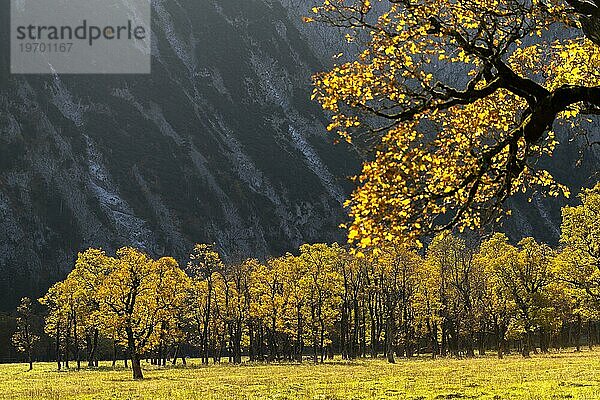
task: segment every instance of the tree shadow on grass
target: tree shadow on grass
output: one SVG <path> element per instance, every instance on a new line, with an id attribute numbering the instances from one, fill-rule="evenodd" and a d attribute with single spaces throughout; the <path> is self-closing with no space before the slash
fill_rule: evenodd
<path id="1" fill-rule="evenodd" d="M 165 380 L 172 380 L 174 379 L 163 377 L 144 377 L 144 379 L 140 380 L 135 380 L 131 377 L 124 378 L 119 378 L 115 377 L 115 378 L 106 379 L 106 381 L 111 382 L 129 383 L 136 382 L 147 382 Z"/>

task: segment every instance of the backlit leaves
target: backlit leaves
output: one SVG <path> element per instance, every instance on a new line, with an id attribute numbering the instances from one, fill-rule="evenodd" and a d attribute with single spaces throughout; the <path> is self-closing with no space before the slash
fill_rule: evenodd
<path id="1" fill-rule="evenodd" d="M 565 187 L 555 182 L 550 173 L 537 167 L 539 158 L 551 156 L 558 143 L 551 129 L 555 117 L 570 119 L 578 115 L 582 103 L 566 101 L 564 105 L 554 105 L 553 92 L 569 85 L 598 86 L 598 47 L 580 35 L 577 20 L 563 1 L 464 1 L 424 0 L 408 2 L 329 0 L 314 9 L 311 18 L 348 29 L 350 37 L 368 39 L 365 49 L 354 61 L 335 66 L 328 72 L 316 75 L 314 97 L 332 116 L 329 128 L 368 154 L 362 172 L 356 179 L 359 186 L 349 200 L 352 222 L 349 226 L 349 241 L 363 248 L 385 242 L 416 243 L 423 235 L 452 227 L 478 229 L 499 219 L 508 212 L 503 206 L 506 199 L 517 192 L 532 192 L 539 189 L 552 196 L 570 195 Z M 567 39 L 548 41 L 549 31 L 561 30 Z"/>

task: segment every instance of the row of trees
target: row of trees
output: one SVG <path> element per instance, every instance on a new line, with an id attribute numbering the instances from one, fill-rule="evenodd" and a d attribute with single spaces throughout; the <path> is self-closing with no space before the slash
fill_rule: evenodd
<path id="1" fill-rule="evenodd" d="M 173 258 L 154 259 L 135 248 L 121 248 L 113 258 L 101 250 L 91 249 L 79 254 L 75 267 L 65 280 L 54 285 L 40 301 L 48 308 L 45 330 L 55 340 L 58 368 L 74 359 L 79 367 L 84 357 L 90 366 L 96 365 L 99 338 L 113 342 L 115 358 L 118 349 L 125 349 L 131 361 L 135 380 L 143 377 L 140 360 L 145 357 L 164 365 L 168 358 L 175 360 L 192 351 L 201 356 L 203 363 L 228 357 L 230 362 L 240 363 L 244 354 L 252 361 L 300 361 L 309 354 L 314 362 L 322 362 L 337 351 L 346 359 L 364 356 L 385 356 L 392 363 L 397 355 L 409 357 L 418 354 L 472 356 L 494 347 L 500 357 L 514 345 L 526 356 L 539 348 L 543 351 L 564 345 L 560 338 L 565 328 L 574 329 L 577 345 L 583 323 L 596 321 L 600 296 L 600 185 L 582 194 L 583 206 L 564 208 L 562 246 L 558 251 L 529 237 L 515 246 L 500 232 L 480 242 L 446 232 L 435 237 L 423 254 L 403 246 L 390 246 L 354 253 L 338 245 L 315 244 L 301 246 L 298 255 L 289 254 L 263 263 L 253 259 L 230 265 L 224 264 L 212 245 L 195 245 L 185 272 Z M 26 304 L 21 307 L 15 342 L 29 354 L 35 338 L 28 329 Z"/>

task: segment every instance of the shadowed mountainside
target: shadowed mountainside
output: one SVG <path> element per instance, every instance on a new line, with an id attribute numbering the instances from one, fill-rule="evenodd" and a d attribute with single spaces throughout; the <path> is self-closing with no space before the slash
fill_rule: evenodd
<path id="1" fill-rule="evenodd" d="M 317 105 L 310 101 L 310 76 L 323 67 L 280 3 L 255 0 L 190 0 L 179 2 L 155 0 L 153 4 L 153 73 L 148 76 L 8 76 L 8 51 L 3 51 L 0 102 L 0 308 L 12 308 L 19 296 L 39 294 L 70 269 L 76 252 L 93 245 L 111 250 L 123 245 L 139 246 L 156 255 L 169 254 L 184 260 L 194 242 L 215 242 L 228 261 L 246 256 L 265 257 L 290 250 L 305 242 L 341 240 L 338 224 L 343 221 L 342 203 L 349 189 L 347 177 L 357 170 L 357 161 L 344 146 L 334 146 L 324 130 L 327 121 Z"/>

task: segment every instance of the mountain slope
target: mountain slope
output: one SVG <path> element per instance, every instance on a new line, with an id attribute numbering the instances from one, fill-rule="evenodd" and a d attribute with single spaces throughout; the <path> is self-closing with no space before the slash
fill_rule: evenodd
<path id="1" fill-rule="evenodd" d="M 264 257 L 290 250 L 304 242 L 340 240 L 338 225 L 343 219 L 342 203 L 349 188 L 347 178 L 358 165 L 344 146 L 334 146 L 325 135 L 326 118 L 310 100 L 310 75 L 323 67 L 278 2 L 223 0 L 189 0 L 181 2 L 153 0 L 153 73 L 149 76 L 11 76 L 7 74 L 8 59 L 3 58 L 0 97 L 0 306 L 10 309 L 21 295 L 39 293 L 71 267 L 75 253 L 91 245 L 111 250 L 123 245 L 141 246 L 156 255 L 171 254 L 183 260 L 194 242 L 215 242 L 228 260 L 247 256 Z"/>

